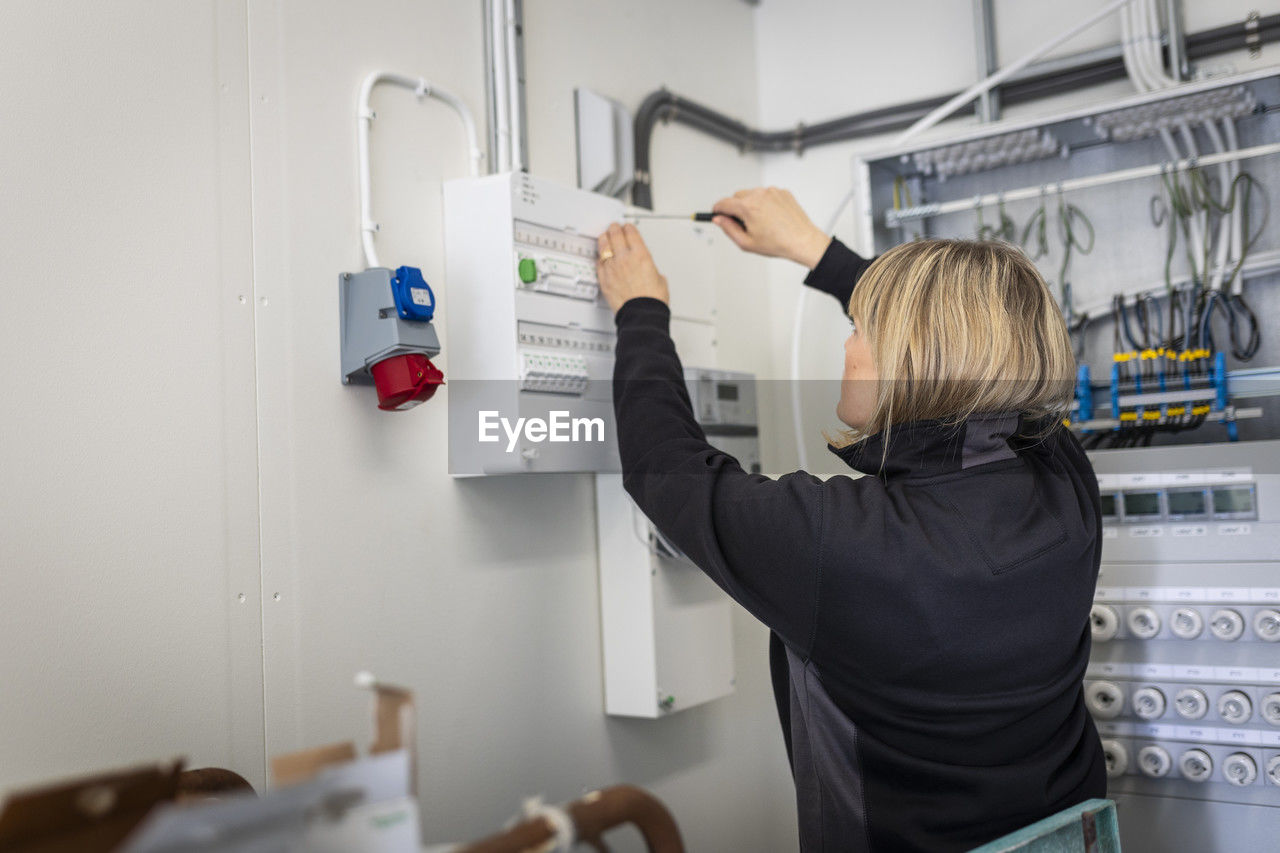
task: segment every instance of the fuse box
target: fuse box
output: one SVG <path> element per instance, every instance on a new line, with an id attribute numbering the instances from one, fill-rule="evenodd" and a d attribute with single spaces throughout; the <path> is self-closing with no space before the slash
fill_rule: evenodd
<path id="1" fill-rule="evenodd" d="M 448 300 L 446 333 L 449 346 L 449 465 L 453 476 L 474 476 L 531 472 L 618 471 L 611 393 L 615 333 L 612 313 L 601 297 L 595 271 L 598 235 L 623 216 L 622 202 L 517 172 L 447 182 L 444 187 L 444 222 Z"/>

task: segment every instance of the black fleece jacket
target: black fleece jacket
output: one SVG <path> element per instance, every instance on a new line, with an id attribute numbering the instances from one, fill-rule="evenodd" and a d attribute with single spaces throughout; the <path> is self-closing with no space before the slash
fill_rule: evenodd
<path id="1" fill-rule="evenodd" d="M 709 445 L 691 409 L 663 302 L 639 297 L 618 310 L 614 395 L 625 487 L 649 519 L 725 591 L 772 630 L 771 657 L 775 692 L 797 790 L 801 848 L 806 851 L 957 851 L 971 848 L 1085 799 L 1105 796 L 1104 766 L 1098 736 L 1083 703 L 1082 681 L 1089 652 L 1088 616 L 1100 560 L 1100 506 L 1095 476 L 1081 447 L 1066 430 L 997 413 L 973 418 L 956 428 L 929 421 L 895 426 L 887 453 L 880 436 L 836 453 L 864 477 L 835 476 L 825 481 L 801 471 L 775 479 L 746 473 L 733 458 Z M 845 303 L 868 263 L 835 240 L 806 282 Z"/>

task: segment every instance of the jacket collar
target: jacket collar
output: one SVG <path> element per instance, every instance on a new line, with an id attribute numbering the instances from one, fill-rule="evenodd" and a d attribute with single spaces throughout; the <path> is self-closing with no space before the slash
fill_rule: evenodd
<path id="1" fill-rule="evenodd" d="M 1017 458 L 1008 441 L 1019 431 L 1021 420 L 1018 413 L 976 414 L 958 425 L 948 421 L 936 420 L 916 421 L 893 426 L 889 433 L 889 446 L 886 454 L 884 431 L 842 448 L 828 445 L 830 450 L 852 468 L 866 474 L 890 477 L 905 475 L 932 475 L 960 471 L 987 463 Z"/>

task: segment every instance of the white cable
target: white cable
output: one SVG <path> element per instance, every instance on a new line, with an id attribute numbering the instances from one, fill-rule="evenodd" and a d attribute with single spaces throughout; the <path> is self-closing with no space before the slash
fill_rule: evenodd
<path id="1" fill-rule="evenodd" d="M 1236 261 L 1245 256 L 1247 236 L 1244 234 L 1243 227 L 1245 213 L 1244 200 L 1247 196 L 1238 197 L 1232 211 L 1232 259 Z M 1228 150 L 1238 150 L 1239 145 L 1234 122 L 1232 118 L 1223 118 L 1223 129 Z M 1232 294 L 1239 295 L 1243 290 L 1243 275 L 1239 275 L 1232 283 Z M 1232 187 L 1241 173 L 1241 165 L 1235 160 L 1232 164 Z"/>
<path id="2" fill-rule="evenodd" d="M 1200 260 L 1199 270 L 1202 283 L 1207 270 L 1207 254 L 1205 250 L 1206 233 L 1208 229 L 1208 213 L 1207 209 L 1194 214 L 1188 219 L 1191 227 L 1191 239 L 1196 250 L 1191 255 Z M 1193 160 L 1199 159 L 1199 153 L 1192 130 L 1188 124 L 1180 123 L 1177 129 L 1187 149 L 1187 157 Z"/>
<path id="3" fill-rule="evenodd" d="M 891 147 L 898 148 L 917 135 L 945 119 L 958 109 L 1001 83 L 1055 48 L 1079 34 L 1132 0 L 1115 0 L 1066 32 L 1057 36 L 1011 64 L 978 82 L 920 119 L 895 140 Z"/>
<path id="4" fill-rule="evenodd" d="M 796 302 L 792 333 L 792 343 L 790 356 L 791 378 L 792 415 L 799 469 L 807 470 L 808 462 L 803 425 L 801 382 L 799 373 L 800 349 L 803 327 L 803 316 L 808 286 L 802 284 Z"/>
<path id="5" fill-rule="evenodd" d="M 1135 87 L 1140 93 L 1163 87 L 1162 74 L 1152 69 L 1149 55 L 1146 50 L 1147 40 L 1147 19 L 1142 9 L 1135 5 L 1123 10 L 1120 18 L 1122 33 L 1122 47 L 1126 68 Z M 1177 161 L 1196 156 L 1196 149 L 1188 128 L 1184 125 L 1178 127 L 1188 145 L 1189 153 L 1184 155 L 1169 129 L 1160 128 L 1158 134 L 1171 159 Z M 1187 221 L 1190 234 L 1189 240 L 1193 247 L 1203 247 L 1203 233 L 1197 216 L 1190 216 Z M 1204 272 L 1198 262 L 1200 255 L 1197 250 L 1188 252 L 1194 277 L 1202 278 Z"/>
<path id="6" fill-rule="evenodd" d="M 1158 13 L 1155 0 L 1141 0 L 1141 6 L 1133 8 L 1138 30 L 1138 50 L 1150 87 L 1154 89 L 1165 89 L 1178 85 L 1179 81 L 1166 72 L 1161 55 Z M 1196 261 L 1192 264 L 1202 282 L 1209 273 L 1209 260 L 1204 249 L 1207 241 L 1211 241 L 1209 214 L 1207 209 L 1189 217 L 1190 238 L 1195 250 L 1189 254 Z M 1193 131 L 1188 123 L 1182 121 L 1177 128 L 1186 148 L 1186 156 L 1195 159 L 1199 154 Z M 1220 153 L 1223 149 L 1216 128 L 1206 124 L 1211 143 Z M 1214 274 L 1219 280 L 1210 287 L 1217 290 L 1225 258 L 1220 254 L 1226 247 L 1220 244 L 1218 261 Z M 1220 164 L 1220 175 L 1227 176 L 1227 165 Z M 1225 238 L 1229 232 L 1220 230 L 1219 239 Z"/>
<path id="7" fill-rule="evenodd" d="M 1122 36 L 1121 41 L 1125 67 L 1128 74 L 1136 89 L 1140 92 L 1149 91 L 1153 86 L 1147 75 L 1146 70 L 1138 51 L 1134 20 L 1135 9 L 1132 5 L 1121 10 L 1120 19 Z"/>
<path id="8" fill-rule="evenodd" d="M 423 78 L 385 72 L 373 72 L 366 76 L 361 86 L 357 108 L 360 214 L 360 226 L 363 249 L 367 267 L 372 268 L 380 266 L 373 238 L 379 227 L 372 213 L 371 186 L 371 159 L 369 147 L 369 134 L 375 114 L 370 105 L 372 91 L 379 84 L 393 85 L 411 90 L 420 98 L 432 97 L 450 106 L 459 115 L 467 141 L 471 175 L 476 177 L 480 173 L 482 154 L 474 118 L 464 102 L 451 93 L 430 84 Z"/>
<path id="9" fill-rule="evenodd" d="M 808 466 L 807 451 L 805 447 L 803 421 L 800 370 L 800 357 L 804 311 L 808 290 L 808 286 L 801 286 L 797 298 L 794 315 L 790 358 L 792 414 L 798 460 L 800 470 L 806 470 Z M 824 230 L 825 234 L 832 234 L 841 214 L 856 196 L 856 187 L 849 190 L 840 202 Z"/>
<path id="10" fill-rule="evenodd" d="M 1139 24 L 1141 28 L 1141 41 L 1139 46 L 1144 55 L 1147 68 L 1156 88 L 1166 88 L 1177 85 L 1180 81 L 1169 74 L 1165 68 L 1162 57 L 1159 21 L 1159 14 L 1154 0 L 1141 0 L 1142 6 L 1134 10 L 1139 16 Z"/>
<path id="11" fill-rule="evenodd" d="M 1220 219 L 1216 246 L 1215 267 L 1212 276 L 1210 290 L 1221 290 L 1231 242 L 1232 215 L 1223 215 Z M 1215 122 L 1209 121 L 1204 123 L 1204 127 L 1214 149 L 1219 152 L 1226 150 L 1222 136 Z M 1224 202 L 1229 191 L 1231 178 L 1228 163 L 1219 164 L 1219 177 L 1222 187 Z"/>

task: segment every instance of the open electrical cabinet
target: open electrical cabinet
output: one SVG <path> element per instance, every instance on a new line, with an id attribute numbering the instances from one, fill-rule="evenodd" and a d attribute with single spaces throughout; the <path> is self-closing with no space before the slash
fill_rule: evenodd
<path id="1" fill-rule="evenodd" d="M 1270 200 L 1280 182 L 1280 75 L 1271 70 L 1190 83 L 1047 117 L 999 122 L 856 159 L 854 173 L 866 206 L 860 217 L 860 242 L 878 254 L 902 242 L 923 237 L 1000 238 L 1023 245 L 1057 296 L 1072 330 L 1080 366 L 1072 427 L 1107 440 L 1215 441 L 1280 436 L 1280 408 L 1272 397 L 1280 393 L 1280 351 L 1267 319 L 1280 316 L 1280 230 L 1268 226 Z"/>

